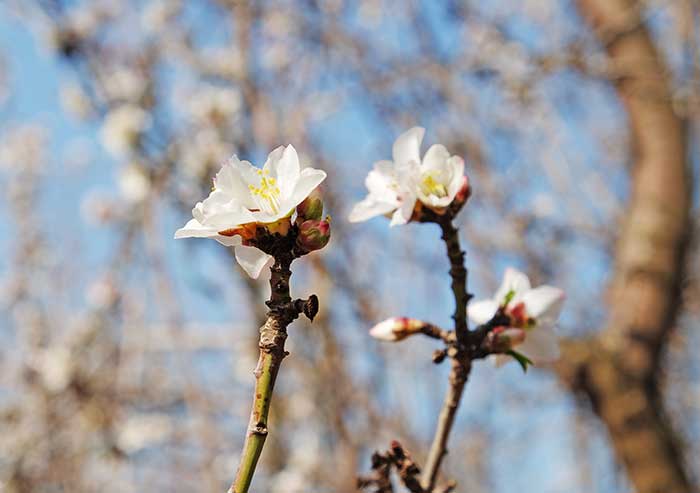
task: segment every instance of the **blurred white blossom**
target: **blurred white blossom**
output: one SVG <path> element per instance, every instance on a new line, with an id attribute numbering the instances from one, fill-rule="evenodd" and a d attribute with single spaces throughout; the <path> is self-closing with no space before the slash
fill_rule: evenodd
<path id="1" fill-rule="evenodd" d="M 63 109 L 69 114 L 80 120 L 84 120 L 91 116 L 92 110 L 91 102 L 81 87 L 74 83 L 66 83 L 61 86 L 60 91 L 60 99 Z"/>
<path id="2" fill-rule="evenodd" d="M 161 443 L 169 438 L 173 431 L 172 418 L 164 414 L 137 414 L 128 417 L 125 422 L 121 424 L 119 434 L 117 438 L 117 444 L 120 449 L 127 453 L 133 453 L 145 448 Z"/>
<path id="3" fill-rule="evenodd" d="M 151 190 L 151 181 L 142 165 L 135 163 L 130 163 L 121 169 L 118 176 L 118 183 L 120 194 L 127 202 L 136 203 L 143 201 L 148 195 Z"/>
<path id="4" fill-rule="evenodd" d="M 71 353 L 70 349 L 59 345 L 54 345 L 35 354 L 35 358 L 32 364 L 34 370 L 38 373 L 45 388 L 50 392 L 57 393 L 62 391 L 70 384 L 74 370 Z"/>
<path id="5" fill-rule="evenodd" d="M 218 126 L 231 121 L 241 109 L 242 101 L 242 97 L 240 93 L 237 89 L 230 87 L 204 86 L 192 95 L 186 103 L 187 111 L 195 121 L 202 124 L 208 124 Z"/>
<path id="6" fill-rule="evenodd" d="M 528 277 L 523 273 L 513 268 L 507 268 L 504 274 L 503 282 L 492 299 L 473 301 L 468 304 L 468 316 L 476 324 L 485 324 L 500 310 L 511 319 L 509 327 L 524 330 L 523 338 L 516 341 L 517 351 L 535 362 L 546 362 L 554 360 L 559 356 L 558 339 L 555 332 L 555 325 L 564 303 L 565 295 L 561 289 L 546 285 L 532 288 Z M 497 361 L 500 365 L 510 360 L 509 356 L 497 355 Z"/>
<path id="7" fill-rule="evenodd" d="M 105 118 L 101 131 L 101 140 L 106 149 L 116 157 L 123 157 L 129 155 L 139 143 L 143 133 L 147 131 L 150 127 L 152 122 L 150 114 L 138 106 L 130 104 L 124 104 L 110 111 Z"/>

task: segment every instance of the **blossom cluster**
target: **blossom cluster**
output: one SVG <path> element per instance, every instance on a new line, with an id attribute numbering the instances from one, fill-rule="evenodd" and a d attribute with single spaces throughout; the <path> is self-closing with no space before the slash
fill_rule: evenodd
<path id="1" fill-rule="evenodd" d="M 323 219 L 323 202 L 317 188 L 327 176 L 324 171 L 308 167 L 302 168 L 295 147 L 279 147 L 271 152 L 262 168 L 258 168 L 233 156 L 216 175 L 210 195 L 192 209 L 193 218 L 175 233 L 175 238 L 197 237 L 214 239 L 228 247 L 233 247 L 237 261 L 250 277 L 257 278 L 266 267 L 272 264 L 273 254 L 261 245 L 263 238 L 283 238 L 293 233 L 295 256 L 323 248 L 330 239 L 330 218 Z M 428 211 L 433 219 L 448 213 L 453 217 L 469 198 L 471 191 L 469 181 L 464 172 L 464 162 L 461 157 L 450 154 L 442 144 L 432 145 L 421 159 L 420 149 L 425 131 L 422 127 L 414 127 L 399 136 L 392 147 L 392 160 L 378 161 L 365 180 L 369 194 L 351 210 L 349 221 L 360 222 L 381 215 L 390 216 L 392 225 L 424 220 Z M 490 323 L 498 316 L 499 324 L 491 327 L 483 343 L 489 353 L 495 355 L 499 364 L 512 358 L 530 363 L 550 361 L 559 356 L 554 328 L 563 304 L 564 294 L 560 289 L 545 285 L 533 289 L 527 276 L 513 268 L 507 268 L 501 287 L 492 298 L 468 303 L 469 319 L 478 325 Z M 378 339 L 395 342 L 421 332 L 428 324 L 419 320 L 405 317 L 392 317 L 371 328 L 370 335 Z"/>

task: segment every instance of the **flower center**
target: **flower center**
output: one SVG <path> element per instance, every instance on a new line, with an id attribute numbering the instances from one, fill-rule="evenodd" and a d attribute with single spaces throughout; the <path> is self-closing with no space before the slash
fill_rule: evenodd
<path id="1" fill-rule="evenodd" d="M 536 324 L 536 320 L 528 315 L 524 302 L 519 302 L 515 306 L 506 308 L 507 313 L 511 319 L 511 326 L 518 328 L 529 329 L 534 328 Z"/>
<path id="2" fill-rule="evenodd" d="M 441 183 L 437 181 L 433 172 L 427 172 L 422 175 L 420 186 L 422 192 L 426 195 L 433 195 L 441 198 L 447 196 L 447 190 L 445 186 Z"/>
<path id="3" fill-rule="evenodd" d="M 249 185 L 249 189 L 261 209 L 268 213 L 275 214 L 279 213 L 280 207 L 280 197 L 281 193 L 275 178 L 269 176 L 269 170 L 257 170 L 257 173 L 260 177 L 259 186 Z"/>

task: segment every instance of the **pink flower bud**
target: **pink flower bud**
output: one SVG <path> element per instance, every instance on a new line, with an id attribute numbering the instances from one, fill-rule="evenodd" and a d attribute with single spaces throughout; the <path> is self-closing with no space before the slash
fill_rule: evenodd
<path id="1" fill-rule="evenodd" d="M 399 341 L 419 332 L 426 324 L 420 320 L 403 317 L 392 317 L 372 327 L 369 332 L 371 336 L 377 339 L 392 342 Z"/>
<path id="2" fill-rule="evenodd" d="M 297 206 L 298 223 L 308 220 L 319 220 L 322 218 L 324 205 L 322 200 L 322 196 L 319 188 L 315 188 L 306 199 Z"/>
<path id="3" fill-rule="evenodd" d="M 322 249 L 329 242 L 331 232 L 329 218 L 326 220 L 306 220 L 300 225 L 297 240 L 297 245 L 302 251 L 307 252 Z"/>

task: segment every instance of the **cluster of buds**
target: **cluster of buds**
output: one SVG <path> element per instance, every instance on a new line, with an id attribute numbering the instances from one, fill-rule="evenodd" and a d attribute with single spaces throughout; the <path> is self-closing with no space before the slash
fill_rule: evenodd
<path id="1" fill-rule="evenodd" d="M 298 229 L 296 241 L 296 245 L 302 254 L 321 249 L 325 247 L 329 242 L 331 233 L 330 219 L 329 215 L 323 220 L 323 211 L 324 207 L 320 190 L 317 188 L 302 202 L 296 208 L 297 215 L 295 223 Z"/>

